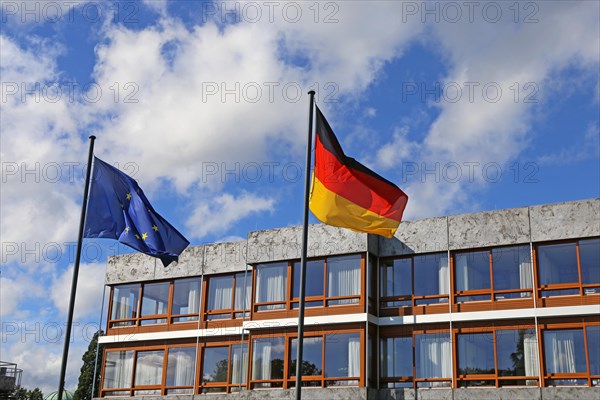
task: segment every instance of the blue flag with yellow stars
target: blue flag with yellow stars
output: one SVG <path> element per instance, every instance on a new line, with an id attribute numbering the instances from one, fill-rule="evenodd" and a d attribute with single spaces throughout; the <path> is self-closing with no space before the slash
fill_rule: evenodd
<path id="1" fill-rule="evenodd" d="M 114 239 L 141 252 L 161 259 L 165 267 L 177 259 L 181 252 L 189 245 L 189 241 L 168 222 L 155 211 L 134 179 L 94 156 L 93 171 L 84 234 L 85 238 L 109 238 Z"/>

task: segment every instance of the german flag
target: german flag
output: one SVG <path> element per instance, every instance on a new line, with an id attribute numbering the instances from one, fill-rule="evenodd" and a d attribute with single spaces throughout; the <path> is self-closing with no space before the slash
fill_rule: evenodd
<path id="1" fill-rule="evenodd" d="M 317 106 L 316 111 L 316 129 L 315 162 L 309 205 L 312 212 L 320 221 L 326 224 L 351 229 L 357 231 L 376 234 L 392 238 L 399 224 L 408 199 L 407 195 L 394 184 L 379 175 L 352 158 L 346 156 L 326 119 Z"/>

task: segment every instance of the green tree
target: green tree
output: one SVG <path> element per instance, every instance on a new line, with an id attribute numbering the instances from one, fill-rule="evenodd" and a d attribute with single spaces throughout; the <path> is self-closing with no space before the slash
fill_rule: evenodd
<path id="1" fill-rule="evenodd" d="M 32 390 L 28 390 L 22 387 L 19 387 L 13 391 L 10 395 L 6 397 L 1 398 L 7 398 L 11 400 L 43 400 L 43 395 L 42 391 L 38 388 Z"/>
<path id="2" fill-rule="evenodd" d="M 81 369 L 77 388 L 73 396 L 73 400 L 89 400 L 93 397 L 97 397 L 100 384 L 100 364 L 96 371 L 96 375 L 94 378 L 94 373 L 97 351 L 98 338 L 103 335 L 103 331 L 99 330 L 94 335 L 89 345 L 87 350 L 82 357 L 83 365 Z M 102 345 L 98 349 L 99 353 L 102 354 Z M 92 397 L 92 386 L 95 389 Z M 98 360 L 99 364 L 102 360 Z"/>

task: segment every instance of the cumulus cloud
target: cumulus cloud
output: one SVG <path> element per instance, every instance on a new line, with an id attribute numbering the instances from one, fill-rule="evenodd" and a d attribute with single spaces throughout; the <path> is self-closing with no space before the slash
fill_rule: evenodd
<path id="1" fill-rule="evenodd" d="M 74 319 L 89 318 L 99 318 L 101 307 L 101 300 L 103 296 L 104 284 L 104 277 L 106 270 L 105 265 L 97 264 L 81 264 L 80 266 L 74 311 Z M 61 314 L 66 316 L 70 297 L 73 272 L 73 267 L 71 266 L 55 279 L 50 289 L 50 296 L 56 308 Z"/>
<path id="2" fill-rule="evenodd" d="M 263 197 L 250 193 L 244 193 L 237 197 L 230 194 L 223 194 L 216 197 L 212 203 L 202 202 L 196 206 L 186 224 L 188 229 L 194 235 L 201 238 L 210 233 L 226 232 L 236 222 L 252 214 L 272 210 L 275 204 L 275 200 L 271 198 Z"/>

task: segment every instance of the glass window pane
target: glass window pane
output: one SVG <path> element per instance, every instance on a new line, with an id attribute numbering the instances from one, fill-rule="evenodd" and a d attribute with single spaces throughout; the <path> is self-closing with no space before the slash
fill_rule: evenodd
<path id="1" fill-rule="evenodd" d="M 191 279 L 187 279 L 175 280 L 174 285 L 174 290 L 172 310 L 172 315 L 187 314 L 198 314 L 199 310 L 201 283 L 200 278 L 195 278 Z M 197 317 L 187 317 L 186 320 L 197 320 Z"/>
<path id="2" fill-rule="evenodd" d="M 284 337 L 277 337 L 275 338 L 254 339 L 253 342 L 252 369 L 252 380 L 270 380 L 283 379 L 284 365 Z"/>
<path id="3" fill-rule="evenodd" d="M 138 302 L 140 286 L 139 284 L 133 284 L 131 285 L 123 285 L 115 286 L 113 292 L 113 299 L 111 319 L 115 320 L 132 318 L 136 318 L 137 314 Z"/>
<path id="4" fill-rule="evenodd" d="M 257 272 L 256 279 L 256 303 L 273 302 L 284 302 L 286 299 L 287 277 L 287 271 L 288 267 L 286 263 L 278 263 L 274 264 L 261 264 L 256 267 Z M 271 305 L 261 308 L 267 310 L 279 309 L 286 306 L 284 305 Z"/>
<path id="5" fill-rule="evenodd" d="M 399 337 L 395 338 L 389 338 L 381 340 L 381 375 L 384 377 L 412 377 L 413 371 L 412 337 Z"/>
<path id="6" fill-rule="evenodd" d="M 600 284 L 600 239 L 591 239 L 587 240 L 579 240 L 581 266 L 583 283 L 586 284 Z"/>
<path id="7" fill-rule="evenodd" d="M 246 382 L 247 371 L 248 363 L 248 346 L 245 344 L 237 344 L 232 346 L 232 355 L 231 378 L 231 384 L 245 384 Z"/>
<path id="8" fill-rule="evenodd" d="M 236 274 L 235 279 L 235 299 L 234 310 L 250 310 L 251 297 L 252 277 L 250 270 L 248 273 L 240 273 Z"/>
<path id="9" fill-rule="evenodd" d="M 346 333 L 344 334 L 331 334 L 325 336 L 325 377 L 329 378 L 334 377 L 360 377 L 360 358 L 361 354 L 360 345 L 360 337 L 359 333 Z"/>
<path id="10" fill-rule="evenodd" d="M 166 314 L 168 311 L 168 303 L 170 283 L 168 282 L 164 282 L 160 283 L 144 284 L 143 289 L 142 308 L 141 315 L 144 316 L 159 314 Z"/>
<path id="11" fill-rule="evenodd" d="M 498 330 L 496 333 L 496 338 L 498 365 L 498 372 L 499 376 L 538 376 L 538 345 L 535 330 L 531 329 L 523 329 L 521 330 Z"/>
<path id="12" fill-rule="evenodd" d="M 341 257 L 331 257 L 327 259 L 327 296 L 330 297 L 360 295 L 361 289 L 361 281 L 360 256 L 343 256 Z M 334 304 L 349 304 L 354 302 L 350 299 L 346 300 L 339 300 Z"/>
<path id="13" fill-rule="evenodd" d="M 449 378 L 452 376 L 451 359 L 452 355 L 451 350 L 450 333 L 437 333 L 435 334 L 421 334 L 415 335 L 416 346 L 415 361 L 417 378 Z"/>
<path id="14" fill-rule="evenodd" d="M 180 348 L 172 348 L 168 350 L 167 370 L 166 381 L 167 386 L 194 386 L 194 376 L 196 361 L 196 347 L 182 347 Z"/>
<path id="15" fill-rule="evenodd" d="M 570 330 L 547 330 L 543 332 L 544 346 L 544 352 L 546 368 L 546 373 L 568 373 L 587 372 L 584 344 L 583 329 L 572 329 Z"/>
<path id="16" fill-rule="evenodd" d="M 590 374 L 596 376 L 600 375 L 600 326 L 588 326 L 586 330 L 588 346 L 588 354 L 590 362 Z"/>
<path id="17" fill-rule="evenodd" d="M 161 385 L 163 366 L 164 350 L 158 350 L 156 351 L 141 351 L 137 353 L 136 369 L 135 376 L 135 386 Z"/>
<path id="18" fill-rule="evenodd" d="M 455 256 L 456 265 L 455 263 L 456 291 L 462 291 L 485 289 L 490 288 L 490 268 L 489 251 L 480 251 L 478 252 L 473 252 L 457 253 Z"/>
<path id="19" fill-rule="evenodd" d="M 382 284 L 381 289 L 382 296 L 410 296 L 412 293 L 412 259 L 408 258 L 403 259 L 397 259 L 386 262 L 381 270 L 382 275 L 381 280 Z"/>
<path id="20" fill-rule="evenodd" d="M 219 276 L 210 278 L 208 282 L 208 293 L 207 306 L 208 310 L 217 310 L 232 309 L 233 280 L 233 276 Z"/>
<path id="21" fill-rule="evenodd" d="M 449 286 L 448 264 L 447 253 L 437 253 L 435 254 L 423 255 L 414 257 L 414 291 L 416 296 L 426 296 L 444 294 L 448 294 Z"/>
<path id="22" fill-rule="evenodd" d="M 530 250 L 529 246 L 517 246 L 513 247 L 497 248 L 492 249 L 492 259 L 494 286 L 494 290 L 506 290 L 532 288 L 531 269 L 531 263 Z"/>
<path id="23" fill-rule="evenodd" d="M 324 276 L 323 272 L 324 266 L 324 260 L 318 261 L 308 261 L 306 265 L 306 279 L 305 296 L 323 296 L 324 292 Z M 293 263 L 293 274 L 294 272 L 293 281 L 293 298 L 299 298 L 300 292 L 300 262 Z"/>
<path id="24" fill-rule="evenodd" d="M 204 349 L 204 353 L 202 373 L 202 382 L 227 382 L 229 349 L 228 345 L 223 347 L 207 347 Z"/>
<path id="25" fill-rule="evenodd" d="M 577 264 L 576 247 L 576 243 L 568 243 L 564 244 L 542 245 L 537 247 L 537 253 L 540 281 L 541 285 L 568 283 L 576 283 L 579 281 Z"/>
<path id="26" fill-rule="evenodd" d="M 471 333 L 469 334 L 458 334 L 458 370 L 460 375 L 485 374 L 495 374 L 494 359 L 494 354 L 493 333 Z"/>
<path id="27" fill-rule="evenodd" d="M 322 374 L 322 340 L 321 336 L 316 338 L 304 338 L 303 345 L 303 351 L 302 374 L 304 376 L 313 376 Z M 291 359 L 289 375 L 292 376 L 296 376 L 297 360 L 297 339 L 292 339 L 292 342 L 290 358 Z"/>
<path id="28" fill-rule="evenodd" d="M 133 360 L 134 352 L 130 350 L 128 351 L 119 351 L 107 352 L 106 355 L 103 385 L 103 389 L 122 388 L 130 388 L 133 368 Z"/>

